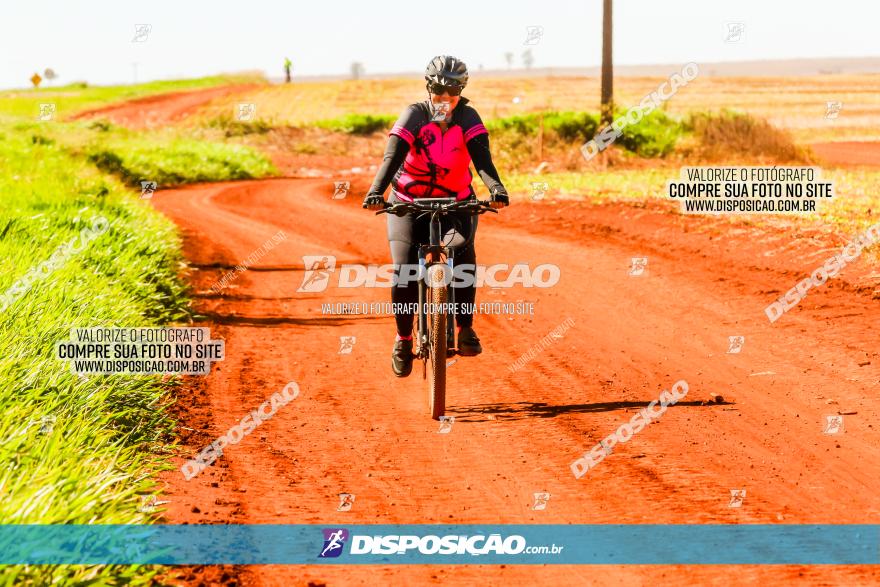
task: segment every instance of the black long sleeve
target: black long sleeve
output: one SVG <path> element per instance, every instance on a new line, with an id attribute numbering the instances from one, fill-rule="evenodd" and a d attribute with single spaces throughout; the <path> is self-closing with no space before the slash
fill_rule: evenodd
<path id="1" fill-rule="evenodd" d="M 501 182 L 497 171 L 492 160 L 489 144 L 488 134 L 482 134 L 473 138 L 467 142 L 467 148 L 476 170 L 480 177 L 491 193 L 493 193 L 497 190 L 506 195 L 506 190 Z"/>
<path id="2" fill-rule="evenodd" d="M 371 186 L 368 194 L 374 194 L 383 195 L 385 191 L 393 179 L 396 173 L 404 161 L 410 147 L 407 142 L 396 135 L 391 135 L 387 143 L 382 163 L 377 171 L 374 181 Z"/>

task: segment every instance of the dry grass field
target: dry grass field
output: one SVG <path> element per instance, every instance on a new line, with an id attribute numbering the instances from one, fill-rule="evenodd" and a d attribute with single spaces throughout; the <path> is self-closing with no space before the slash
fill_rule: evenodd
<path id="1" fill-rule="evenodd" d="M 838 140 L 863 140 L 880 139 L 880 75 L 863 74 L 776 78 L 760 78 L 698 77 L 678 92 L 665 106 L 670 114 L 682 116 L 694 111 L 716 111 L 727 108 L 746 112 L 765 119 L 778 127 L 789 129 L 798 143 L 808 143 Z M 405 105 L 425 98 L 421 80 L 415 77 L 408 79 L 308 82 L 268 86 L 235 98 L 234 102 L 254 102 L 257 106 L 257 117 L 279 124 L 295 125 L 352 113 L 371 114 L 398 114 Z M 598 110 L 600 81 L 596 78 L 555 77 L 484 78 L 474 75 L 465 93 L 485 119 L 546 110 Z M 615 79 L 616 102 L 622 107 L 635 105 L 665 80 L 658 77 L 635 77 Z M 213 102 L 201 110 L 199 117 L 230 115 L 236 104 L 227 99 Z M 830 101 L 842 102 L 842 107 L 836 119 L 826 118 L 826 103 Z"/>

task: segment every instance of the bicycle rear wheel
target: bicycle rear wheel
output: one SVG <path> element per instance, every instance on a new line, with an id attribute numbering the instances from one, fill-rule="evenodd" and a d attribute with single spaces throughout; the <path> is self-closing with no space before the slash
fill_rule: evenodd
<path id="1" fill-rule="evenodd" d="M 433 419 L 437 420 L 445 414 L 446 378 L 446 356 L 447 352 L 446 343 L 446 323 L 447 317 L 445 311 L 431 311 L 428 316 L 429 328 L 429 359 L 428 363 L 429 381 L 429 407 Z M 446 287 L 441 283 L 436 283 L 437 287 L 428 287 L 430 301 L 434 310 L 443 309 L 446 303 L 447 295 Z"/>

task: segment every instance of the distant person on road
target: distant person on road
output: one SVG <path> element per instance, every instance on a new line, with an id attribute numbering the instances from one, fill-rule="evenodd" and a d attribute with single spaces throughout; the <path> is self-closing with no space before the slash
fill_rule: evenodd
<path id="1" fill-rule="evenodd" d="M 391 184 L 389 203 L 435 198 L 477 199 L 472 186 L 471 161 L 490 193 L 493 208 L 500 208 L 509 205 L 509 198 L 491 158 L 488 133 L 478 113 L 461 94 L 469 79 L 466 64 L 454 57 L 442 55 L 432 58 L 425 71 L 428 100 L 409 105 L 391 129 L 382 163 L 362 206 L 372 210 L 382 209 L 385 205 L 383 194 Z M 387 218 L 387 231 L 396 278 L 404 264 L 418 264 L 418 246 L 429 242 L 429 224 L 427 216 L 417 220 L 412 213 L 401 217 L 389 214 Z M 399 378 L 411 374 L 413 358 L 413 312 L 395 312 L 397 334 L 392 354 L 392 370 Z M 459 326 L 458 353 L 464 356 L 475 356 L 482 352 L 480 341 L 472 327 L 473 317 L 471 309 L 455 315 Z M 418 303 L 418 284 L 397 282 L 392 288 L 392 301 L 395 309 L 411 308 Z M 477 226 L 477 216 L 455 216 L 457 232 L 473 235 Z M 456 265 L 476 265 L 474 243 L 472 239 L 467 248 L 455 252 Z M 476 286 L 456 288 L 456 303 L 471 306 L 475 302 Z"/>
<path id="2" fill-rule="evenodd" d="M 292 63 L 289 58 L 285 58 L 284 64 L 285 78 L 285 83 L 291 83 L 291 75 Z"/>

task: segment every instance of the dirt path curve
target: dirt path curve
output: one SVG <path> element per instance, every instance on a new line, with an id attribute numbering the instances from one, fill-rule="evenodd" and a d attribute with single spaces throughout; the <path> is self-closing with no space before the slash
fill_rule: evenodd
<path id="1" fill-rule="evenodd" d="M 162 93 L 81 112 L 70 118 L 74 120 L 100 118 L 107 119 L 114 123 L 133 129 L 150 128 L 178 123 L 189 117 L 201 107 L 216 99 L 242 94 L 260 87 L 260 84 L 235 84 L 188 91 Z M 230 116 L 233 111 L 230 105 Z"/>
<path id="2" fill-rule="evenodd" d="M 441 434 L 427 414 L 425 385 L 419 376 L 395 380 L 388 364 L 394 329 L 391 316 L 322 316 L 321 303 L 388 301 L 388 289 L 342 289 L 333 282 L 323 294 L 296 293 L 303 278 L 302 255 L 334 255 L 339 263 L 388 263 L 383 220 L 360 209 L 357 199 L 331 200 L 332 181 L 281 179 L 198 186 L 156 193 L 153 203 L 181 227 L 199 306 L 216 336 L 225 338 L 227 359 L 181 393 L 184 440 L 193 454 L 291 381 L 298 382 L 302 394 L 191 482 L 176 471 L 167 474 L 168 521 L 178 523 L 621 523 L 880 523 L 880 428 L 877 424 L 880 363 L 876 330 L 880 303 L 840 282 L 828 283 L 771 326 L 762 309 L 830 254 L 808 240 L 758 234 L 668 213 L 668 209 L 520 201 L 497 217 L 481 219 L 478 241 L 479 263 L 556 263 L 562 269 L 559 285 L 548 289 L 480 289 L 478 301 L 534 300 L 534 316 L 485 315 L 474 322 L 487 350 L 480 357 L 460 359 L 449 367 L 448 414 L 457 417 L 451 434 Z M 764 567 L 554 566 L 257 567 L 197 570 L 187 575 L 191 584 L 232 578 L 249 585 L 537 585 L 730 584 L 735 573 L 737 583 L 878 584 L 880 569 L 861 567 Z M 689 396 L 578 480 L 568 465 L 681 378 L 690 384 Z M 207 292 L 226 270 L 241 262 L 280 229 L 289 236 L 219 297 Z M 514 374 L 507 367 L 569 317 L 574 327 Z M 843 434 L 823 435 L 825 415 L 848 411 Z M 631 257 L 649 257 L 647 275 L 628 275 Z M 351 512 L 336 512 L 339 492 L 357 495 Z M 531 511 L 534 492 L 552 494 L 545 511 Z M 731 488 L 748 491 L 741 508 L 728 508 Z M 728 355 L 728 336 L 746 336 L 741 353 Z M 341 336 L 357 337 L 352 354 L 339 354 Z M 700 405 L 713 392 L 725 396 L 725 404 Z"/>

